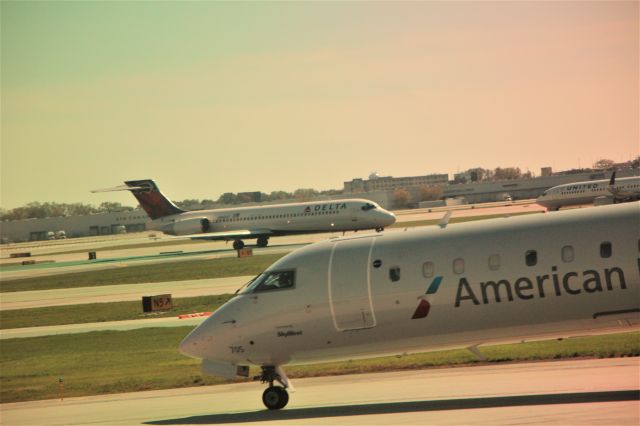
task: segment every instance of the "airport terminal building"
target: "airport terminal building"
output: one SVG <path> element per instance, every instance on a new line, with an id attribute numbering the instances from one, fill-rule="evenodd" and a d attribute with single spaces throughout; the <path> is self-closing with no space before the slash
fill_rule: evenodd
<path id="1" fill-rule="evenodd" d="M 133 211 L 100 213 L 80 216 L 54 217 L 38 219 L 29 219 L 0 222 L 0 234 L 3 242 L 17 242 L 53 239 L 62 231 L 70 238 L 146 231 L 146 222 L 150 220 L 142 208 Z"/>

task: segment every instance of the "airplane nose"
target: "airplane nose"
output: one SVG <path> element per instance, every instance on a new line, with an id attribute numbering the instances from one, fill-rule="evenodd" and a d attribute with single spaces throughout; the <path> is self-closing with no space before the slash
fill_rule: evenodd
<path id="1" fill-rule="evenodd" d="M 199 334 L 198 329 L 195 329 L 188 335 L 183 339 L 179 346 L 180 352 L 185 355 L 196 358 L 204 358 L 203 352 L 204 348 L 204 344 L 203 340 Z"/>
<path id="2" fill-rule="evenodd" d="M 390 212 L 385 212 L 387 213 L 385 226 L 389 226 L 395 223 L 396 221 L 396 217 L 394 213 Z"/>

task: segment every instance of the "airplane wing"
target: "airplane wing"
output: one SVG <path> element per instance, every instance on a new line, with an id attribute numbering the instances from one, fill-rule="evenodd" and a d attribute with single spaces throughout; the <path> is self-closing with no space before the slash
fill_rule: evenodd
<path id="1" fill-rule="evenodd" d="M 263 236 L 269 236 L 273 234 L 272 230 L 266 229 L 254 229 L 250 230 L 248 229 L 246 230 L 235 230 L 231 231 L 215 232 L 196 234 L 182 236 L 182 238 L 187 238 L 195 240 L 232 240 L 236 238 L 249 238 Z"/>

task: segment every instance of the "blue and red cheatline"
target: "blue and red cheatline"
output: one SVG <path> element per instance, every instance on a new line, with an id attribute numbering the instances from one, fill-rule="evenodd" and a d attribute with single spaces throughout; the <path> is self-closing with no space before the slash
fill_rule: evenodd
<path id="1" fill-rule="evenodd" d="M 430 311 L 431 305 L 427 299 L 421 299 L 418 306 L 413 314 L 412 319 L 418 319 L 427 317 Z M 436 293 L 441 283 L 443 276 L 438 276 L 433 279 L 425 294 L 428 295 Z"/>

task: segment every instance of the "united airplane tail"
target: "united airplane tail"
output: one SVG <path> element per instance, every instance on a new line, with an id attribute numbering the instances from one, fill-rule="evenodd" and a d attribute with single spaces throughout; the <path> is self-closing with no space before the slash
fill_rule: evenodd
<path id="1" fill-rule="evenodd" d="M 185 211 L 177 207 L 174 203 L 161 193 L 154 181 L 149 179 L 142 180 L 124 181 L 128 188 L 138 201 L 149 217 L 153 220 L 166 216 L 178 214 Z"/>

